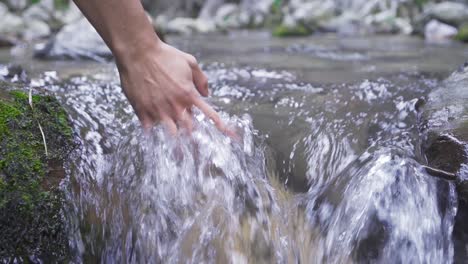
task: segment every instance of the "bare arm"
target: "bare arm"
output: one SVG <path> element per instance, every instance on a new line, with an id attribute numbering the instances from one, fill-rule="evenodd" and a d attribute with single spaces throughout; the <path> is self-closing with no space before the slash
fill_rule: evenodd
<path id="1" fill-rule="evenodd" d="M 96 29 L 109 47 L 114 55 L 119 72 L 123 90 L 143 126 L 147 129 L 160 121 L 164 123 L 172 133 L 176 133 L 178 124 L 192 131 L 192 119 L 191 110 L 192 106 L 196 106 L 212 119 L 220 131 L 225 131 L 224 125 L 216 112 L 200 98 L 200 94 L 204 96 L 208 96 L 208 84 L 206 76 L 199 67 L 196 59 L 192 56 L 166 44 L 159 39 L 147 17 L 139 0 L 74 0 L 77 5 Z"/>

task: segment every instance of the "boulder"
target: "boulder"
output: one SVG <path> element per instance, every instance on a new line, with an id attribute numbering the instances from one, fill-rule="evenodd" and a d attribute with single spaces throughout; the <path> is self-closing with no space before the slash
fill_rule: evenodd
<path id="1" fill-rule="evenodd" d="M 453 231 L 454 237 L 455 255 L 454 259 L 463 262 L 468 254 L 468 225 L 466 220 L 468 215 L 468 104 L 468 64 L 465 63 L 464 67 L 453 74 L 443 82 L 441 86 L 430 93 L 421 117 L 422 122 L 421 127 L 424 135 L 422 148 L 425 154 L 430 170 L 425 169 L 430 175 L 455 182 L 458 199 L 458 208 Z"/>
<path id="2" fill-rule="evenodd" d="M 65 26 L 52 38 L 44 45 L 36 46 L 35 56 L 39 58 L 50 59 L 90 59 L 100 61 L 112 57 L 111 52 L 97 32 L 85 18 L 73 23 Z"/>
<path id="3" fill-rule="evenodd" d="M 26 27 L 24 31 L 22 33 L 22 37 L 23 39 L 28 41 L 43 38 L 48 36 L 51 34 L 51 30 L 49 26 L 46 22 L 40 20 L 36 20 L 34 19 L 32 20 L 27 20 L 26 23 Z"/>
<path id="4" fill-rule="evenodd" d="M 465 176 L 461 177 L 467 169 L 464 169 L 468 163 L 467 142 L 468 144 L 468 63 L 463 68 L 453 74 L 443 82 L 441 86 L 430 93 L 423 111 L 421 127 L 424 134 L 424 138 L 423 149 L 427 158 L 428 164 L 433 168 L 456 176 L 457 188 L 461 199 L 468 199 L 468 185 Z"/>
<path id="5" fill-rule="evenodd" d="M 220 7 L 217 11 L 214 19 L 217 26 L 223 29 L 230 28 L 239 28 L 241 25 L 239 19 L 239 17 L 240 9 L 238 5 L 230 3 L 231 4 L 225 4 Z"/>
<path id="6" fill-rule="evenodd" d="M 306 25 L 317 25 L 319 22 L 328 20 L 334 17 L 336 13 L 336 5 L 334 1 L 329 0 L 321 2 L 310 2 L 304 3 L 292 13 L 292 17 L 297 21 Z"/>
<path id="7" fill-rule="evenodd" d="M 183 34 L 190 34 L 198 32 L 199 33 L 205 33 L 215 31 L 216 27 L 213 21 L 209 20 L 189 18 L 187 17 L 178 17 L 168 22 L 163 30 L 168 33 Z"/>
<path id="8" fill-rule="evenodd" d="M 447 2 L 443 2 L 429 6 L 422 15 L 427 19 L 436 19 L 443 22 L 451 25 L 458 26 L 468 21 L 468 6 L 464 3 L 445 1 Z"/>
<path id="9" fill-rule="evenodd" d="M 454 27 L 450 25 L 442 23 L 436 20 L 431 20 L 430 22 L 426 24 L 424 31 L 424 36 L 427 42 L 434 43 L 441 43 L 449 41 L 454 38 L 457 34 L 458 32 L 457 28 Z"/>
<path id="10" fill-rule="evenodd" d="M 10 13 L 6 5 L 0 2 L 0 35 L 9 35 L 7 34 L 14 35 L 19 34 L 20 31 L 24 29 L 25 25 L 25 24 L 22 19 L 22 18 L 12 13 Z"/>

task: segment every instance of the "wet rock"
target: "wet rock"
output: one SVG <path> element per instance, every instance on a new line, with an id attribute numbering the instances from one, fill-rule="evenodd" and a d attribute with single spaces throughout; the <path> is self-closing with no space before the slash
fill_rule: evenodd
<path id="1" fill-rule="evenodd" d="M 39 58 L 48 59 L 90 59 L 100 61 L 112 57 L 112 53 L 99 35 L 89 22 L 84 17 L 82 19 L 74 23 L 65 26 L 47 43 L 36 48 L 35 56 Z"/>
<path id="2" fill-rule="evenodd" d="M 451 25 L 458 26 L 468 21 L 468 6 L 462 3 L 446 1 L 447 2 L 443 2 L 429 6 L 423 15 L 427 19 L 435 19 Z"/>
<path id="3" fill-rule="evenodd" d="M 422 117 L 423 122 L 422 127 L 425 134 L 425 139 L 423 148 L 430 166 L 443 171 L 457 175 L 459 184 L 465 180 L 460 177 L 462 168 L 468 164 L 468 155 L 466 147 L 468 140 L 468 68 L 465 67 L 454 73 L 442 83 L 441 87 L 431 92 L 424 110 Z M 461 186 L 467 185 L 459 185 L 464 191 L 462 195 L 468 194 L 468 190 Z M 467 197 L 460 197 L 466 199 Z"/>
<path id="4" fill-rule="evenodd" d="M 0 262 L 4 263 L 27 262 L 40 263 L 44 262 L 48 263 L 66 262 L 68 254 L 68 238 L 65 227 L 65 220 L 63 214 L 63 196 L 59 188 L 59 184 L 64 177 L 63 162 L 72 149 L 73 143 L 72 131 L 68 124 L 68 116 L 53 97 L 42 95 L 35 95 L 31 97 L 32 109 L 29 102 L 27 93 L 19 91 L 6 92 L 4 88 L 12 88 L 13 84 L 0 82 L 0 234 Z M 38 123 L 42 127 L 46 140 L 47 154 Z"/>
<path id="5" fill-rule="evenodd" d="M 424 36 L 427 42 L 434 43 L 443 43 L 449 41 L 454 38 L 457 34 L 458 32 L 456 28 L 452 26 L 442 23 L 436 20 L 432 20 L 425 26 L 424 35 Z"/>

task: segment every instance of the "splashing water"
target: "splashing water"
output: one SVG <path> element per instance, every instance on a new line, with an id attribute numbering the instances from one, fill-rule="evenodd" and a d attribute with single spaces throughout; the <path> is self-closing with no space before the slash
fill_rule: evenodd
<path id="1" fill-rule="evenodd" d="M 70 169 L 70 241 L 78 262 L 181 263 L 313 263 L 376 262 L 445 263 L 453 260 L 454 248 L 451 236 L 456 208 L 456 195 L 452 185 L 427 175 L 420 166 L 419 134 L 415 106 L 418 98 L 425 95 L 435 82 L 418 76 L 405 76 L 387 80 L 365 81 L 351 85 L 316 86 L 299 82 L 290 73 L 247 68 L 227 69 L 222 65 L 210 65 L 208 69 L 217 105 L 222 105 L 231 115 L 223 113 L 222 118 L 239 132 L 241 140 L 234 140 L 222 134 L 200 113 L 196 112 L 194 133 L 190 136 L 169 137 L 159 126 L 146 135 L 142 133 L 117 83 L 111 81 L 115 73 L 98 74 L 92 77 L 74 77 L 63 84 L 49 85 L 69 107 L 77 132 L 81 135 L 82 147 Z"/>

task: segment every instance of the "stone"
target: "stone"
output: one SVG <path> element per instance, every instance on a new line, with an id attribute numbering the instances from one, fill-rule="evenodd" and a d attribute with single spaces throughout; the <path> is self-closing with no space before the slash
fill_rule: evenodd
<path id="1" fill-rule="evenodd" d="M 442 43 L 447 42 L 454 38 L 457 35 L 458 31 L 456 28 L 447 24 L 442 23 L 436 20 L 432 20 L 427 24 L 426 24 L 424 32 L 424 36 L 427 42 L 434 43 Z"/>
<path id="2" fill-rule="evenodd" d="M 0 256 L 2 262 L 14 263 L 20 259 L 41 263 L 38 259 L 46 260 L 46 262 L 59 263 L 66 262 L 69 255 L 68 237 L 64 215 L 64 196 L 60 188 L 60 183 L 65 177 L 63 163 L 74 147 L 72 130 L 65 112 L 53 97 L 45 95 L 32 95 L 30 104 L 27 91 L 16 90 L 7 93 L 5 89 L 25 89 L 14 84 L 0 81 L 0 231 Z M 48 151 L 46 155 L 42 135 L 38 128 L 40 123 L 47 141 Z"/>
<path id="3" fill-rule="evenodd" d="M 300 8 L 296 9 L 292 15 L 294 19 L 306 25 L 315 25 L 322 21 L 330 19 L 334 17 L 336 12 L 336 6 L 334 1 L 327 0 L 323 2 L 310 2 L 302 4 Z"/>
<path id="4" fill-rule="evenodd" d="M 351 27 L 355 24 L 359 24 L 359 19 L 358 15 L 353 12 L 345 12 L 341 14 L 341 15 L 325 21 L 320 22 L 318 26 L 321 30 L 329 32 L 352 32 L 355 30 L 348 30 L 347 28 Z"/>
<path id="5" fill-rule="evenodd" d="M 35 40 L 49 36 L 51 34 L 51 30 L 49 26 L 46 22 L 40 20 L 36 20 L 32 19 L 34 20 L 27 20 L 26 23 L 26 27 L 25 29 L 22 33 L 22 38 L 27 41 Z"/>
<path id="6" fill-rule="evenodd" d="M 240 10 L 238 5 L 234 4 L 223 4 L 217 11 L 214 19 L 217 26 L 223 29 L 230 28 L 239 28 L 240 26 L 239 15 Z"/>
<path id="7" fill-rule="evenodd" d="M 468 163 L 467 147 L 468 136 L 468 65 L 466 65 L 459 71 L 455 72 L 442 83 L 440 87 L 431 92 L 423 109 L 421 129 L 424 133 L 424 139 L 423 148 L 430 166 L 449 173 L 459 174 L 462 167 Z"/>
<path id="8" fill-rule="evenodd" d="M 393 11 L 389 10 L 385 11 L 383 11 L 376 14 L 370 15 L 366 17 L 365 16 L 364 23 L 370 27 L 371 27 L 371 31 L 378 33 L 389 34 L 398 33 L 399 29 L 397 26 L 396 21 L 396 17 Z"/>
<path id="9" fill-rule="evenodd" d="M 90 59 L 100 61 L 102 61 L 108 58 L 112 57 L 112 53 L 99 35 L 89 22 L 84 17 L 82 19 L 74 23 L 65 26 L 52 38 L 44 45 L 38 46 L 35 52 L 35 56 L 39 58 L 52 59 Z"/>
<path id="10" fill-rule="evenodd" d="M 185 17 L 178 17 L 168 22 L 164 31 L 168 33 L 183 34 L 190 34 L 198 32 L 199 33 L 205 33 L 213 31 L 217 28 L 216 27 L 213 21 L 201 19 L 197 19 Z"/>
<path id="11" fill-rule="evenodd" d="M 458 26 L 468 21 L 468 6 L 462 3 L 456 2 L 445 1 L 440 3 L 429 6 L 423 15 L 429 19 L 435 19 L 440 21 L 451 25 Z"/>
<path id="12" fill-rule="evenodd" d="M 0 17 L 3 19 L 0 19 L 0 35 L 10 34 L 12 35 L 19 34 L 20 31 L 24 29 L 25 25 L 22 18 L 16 15 L 9 12 L 8 9 L 5 4 L 4 4 L 0 2 Z"/>

